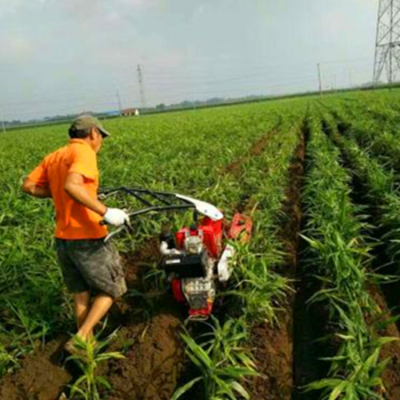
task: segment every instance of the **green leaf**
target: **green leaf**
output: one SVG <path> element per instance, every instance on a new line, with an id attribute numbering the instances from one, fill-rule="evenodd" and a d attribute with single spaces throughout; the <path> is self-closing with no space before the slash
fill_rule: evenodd
<path id="1" fill-rule="evenodd" d="M 96 375 L 95 380 L 98 382 L 106 388 L 110 390 L 112 389 L 111 385 L 108 381 L 108 380 L 101 376 L 97 376 Z"/>
<path id="2" fill-rule="evenodd" d="M 250 395 L 249 394 L 239 382 L 234 381 L 234 382 L 231 383 L 232 388 L 237 392 L 243 397 L 247 400 L 248 399 L 250 399 Z"/>
<path id="3" fill-rule="evenodd" d="M 171 399 L 172 400 L 177 400 L 183 395 L 191 389 L 195 384 L 203 379 L 203 377 L 198 377 L 189 382 L 175 391 Z"/>

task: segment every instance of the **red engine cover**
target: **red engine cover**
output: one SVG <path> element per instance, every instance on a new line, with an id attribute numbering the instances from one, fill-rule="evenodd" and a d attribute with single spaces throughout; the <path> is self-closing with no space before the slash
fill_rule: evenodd
<path id="1" fill-rule="evenodd" d="M 222 247 L 223 225 L 223 220 L 214 221 L 207 217 L 203 217 L 198 225 L 198 230 L 203 231 L 203 242 L 211 256 L 218 258 L 221 252 Z M 198 235 L 198 231 L 191 231 L 186 227 L 179 230 L 176 234 L 176 243 L 178 249 L 183 249 L 184 245 L 184 241 L 188 232 L 192 236 Z"/>
<path id="2" fill-rule="evenodd" d="M 182 281 L 178 279 L 173 279 L 172 282 L 172 289 L 174 297 L 177 301 L 181 303 L 185 303 L 186 301 L 186 299 L 182 290 Z"/>
<path id="3" fill-rule="evenodd" d="M 199 310 L 190 309 L 189 312 L 190 317 L 194 319 L 197 318 L 206 318 L 210 316 L 212 312 L 213 307 L 213 303 L 211 302 L 207 302 L 207 307 L 204 308 Z"/>
<path id="4" fill-rule="evenodd" d="M 252 222 L 251 218 L 241 214 L 235 214 L 232 221 L 229 232 L 228 237 L 231 239 L 235 239 L 240 240 L 243 244 L 249 241 L 251 236 L 252 226 Z"/>

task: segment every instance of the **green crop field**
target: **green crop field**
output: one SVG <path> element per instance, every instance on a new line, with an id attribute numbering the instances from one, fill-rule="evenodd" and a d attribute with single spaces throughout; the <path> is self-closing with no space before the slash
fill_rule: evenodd
<path id="1" fill-rule="evenodd" d="M 145 216 L 134 221 L 133 230 L 113 239 L 123 257 L 129 290 L 111 312 L 99 335 L 104 346 L 87 350 L 88 358 L 72 360 L 61 349 L 75 329 L 71 302 L 63 282 L 54 247 L 54 216 L 51 200 L 36 200 L 21 193 L 23 178 L 49 153 L 67 143 L 67 125 L 18 130 L 0 134 L 0 400 L 57 399 L 162 400 L 179 399 L 236 400 L 242 399 L 265 400 L 373 400 L 400 400 L 399 285 L 400 241 L 400 91 L 381 90 L 297 98 L 139 117 L 121 118 L 103 121 L 112 134 L 98 155 L 102 187 L 141 187 L 185 194 L 215 204 L 230 220 L 236 211 L 252 217 L 254 225 L 250 243 L 236 246 L 234 274 L 228 285 L 219 288 L 214 316 L 205 323 L 186 321 L 187 311 L 173 300 L 158 264 L 157 238 L 165 223 L 177 229 L 190 222 L 184 213 Z M 139 207 L 134 201 L 128 207 Z"/>

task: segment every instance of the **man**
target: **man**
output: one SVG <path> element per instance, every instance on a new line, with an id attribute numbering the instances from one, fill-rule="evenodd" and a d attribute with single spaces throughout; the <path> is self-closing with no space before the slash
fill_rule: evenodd
<path id="1" fill-rule="evenodd" d="M 104 238 L 108 233 L 105 225 L 100 222 L 104 220 L 107 224 L 118 226 L 129 222 L 129 217 L 123 210 L 108 208 L 97 199 L 97 193 L 99 178 L 96 155 L 102 145 L 103 139 L 109 135 L 98 119 L 88 115 L 83 115 L 74 120 L 69 130 L 69 145 L 58 150 L 45 157 L 41 164 L 29 174 L 22 187 L 23 191 L 37 198 L 52 198 L 55 206 L 56 224 L 55 232 L 57 255 L 62 268 L 65 283 L 69 291 L 73 293 L 74 307 L 78 328 L 77 336 L 86 341 L 93 337 L 93 328 L 106 314 L 115 300 L 126 292 L 126 285 L 118 253 L 112 248 L 104 243 Z M 66 344 L 66 349 L 71 352 L 75 351 L 71 341 Z"/>

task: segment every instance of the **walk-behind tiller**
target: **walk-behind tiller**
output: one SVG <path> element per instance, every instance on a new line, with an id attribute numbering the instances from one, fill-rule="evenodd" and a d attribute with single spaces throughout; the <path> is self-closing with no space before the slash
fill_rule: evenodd
<path id="1" fill-rule="evenodd" d="M 232 272 L 232 258 L 234 254 L 234 248 L 226 240 L 239 240 L 246 243 L 250 238 L 252 227 L 252 222 L 250 218 L 241 214 L 235 214 L 230 224 L 225 222 L 223 213 L 212 205 L 208 203 L 178 194 L 154 191 L 145 189 L 120 187 L 116 188 L 105 189 L 100 192 L 99 198 L 103 200 L 112 196 L 131 196 L 146 207 L 133 212 L 128 212 L 132 223 L 136 218 L 144 214 L 158 212 L 186 210 L 193 209 L 193 223 L 187 227 L 183 227 L 174 234 L 169 231 L 160 233 L 160 267 L 165 270 L 168 281 L 172 287 L 173 295 L 178 302 L 189 304 L 189 318 L 194 319 L 206 319 L 211 314 L 218 284 L 228 282 Z M 110 239 L 128 226 L 121 226 L 108 235 L 106 241 Z"/>

